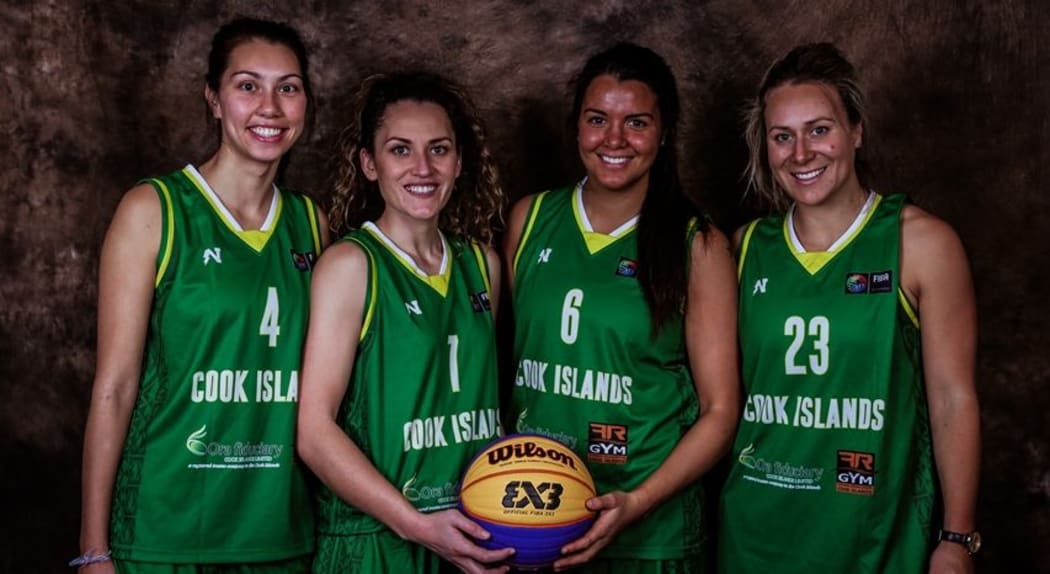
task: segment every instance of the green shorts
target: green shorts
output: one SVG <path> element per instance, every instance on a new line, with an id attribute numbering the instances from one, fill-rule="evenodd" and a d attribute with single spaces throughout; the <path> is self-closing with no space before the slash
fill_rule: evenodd
<path id="1" fill-rule="evenodd" d="M 385 529 L 377 533 L 341 536 L 321 534 L 317 535 L 317 550 L 312 569 L 314 574 L 385 574 L 389 573 L 422 574 L 444 574 L 458 571 L 455 567 L 441 559 L 438 555 L 419 545 L 402 539 L 391 531 Z"/>
<path id="2" fill-rule="evenodd" d="M 312 558 L 311 554 L 299 557 L 285 560 L 251 563 L 209 564 L 183 564 L 161 563 L 121 560 L 113 560 L 117 574 L 308 574 Z"/>
<path id="3" fill-rule="evenodd" d="M 711 570 L 707 566 L 705 557 L 701 555 L 678 559 L 656 560 L 597 558 L 582 566 L 572 569 L 571 572 L 578 574 L 705 574 Z"/>

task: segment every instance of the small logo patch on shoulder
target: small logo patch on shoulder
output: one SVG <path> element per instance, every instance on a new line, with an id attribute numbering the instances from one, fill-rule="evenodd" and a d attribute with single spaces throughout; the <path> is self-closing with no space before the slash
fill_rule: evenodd
<path id="1" fill-rule="evenodd" d="M 637 276 L 637 262 L 631 259 L 621 256 L 618 263 L 616 271 L 616 275 L 626 277 L 633 278 Z"/>

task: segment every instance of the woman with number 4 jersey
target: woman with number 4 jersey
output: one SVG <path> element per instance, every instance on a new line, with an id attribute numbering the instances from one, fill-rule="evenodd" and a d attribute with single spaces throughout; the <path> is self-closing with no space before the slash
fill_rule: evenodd
<path id="1" fill-rule="evenodd" d="M 511 415 L 519 431 L 540 433 L 565 442 L 586 460 L 600 494 L 586 504 L 600 515 L 585 536 L 565 546 L 556 570 L 587 563 L 581 571 L 626 573 L 699 572 L 707 559 L 699 478 L 729 447 L 737 415 L 736 285 L 728 240 L 699 216 L 678 182 L 676 151 L 679 109 L 676 81 L 666 62 L 651 50 L 632 44 L 619 44 L 590 58 L 576 79 L 571 120 L 586 177 L 576 184 L 521 199 L 513 209 L 505 249 L 512 283 L 515 324 L 514 354 L 517 365 Z"/>
<path id="2" fill-rule="evenodd" d="M 866 127 L 864 103 L 853 66 L 830 43 L 798 46 L 768 69 L 751 110 L 747 132 L 750 185 L 783 214 L 751 222 L 737 232 L 740 286 L 740 336 L 746 401 L 733 450 L 734 459 L 722 497 L 719 560 L 725 573 L 798 572 L 973 572 L 970 557 L 981 542 L 973 524 L 979 454 L 978 405 L 975 390 L 976 307 L 966 257 L 957 235 L 945 222 L 906 202 L 902 195 L 881 196 L 867 188 L 858 157 Z M 943 517 L 933 516 L 938 478 L 943 500 Z"/>
<path id="3" fill-rule="evenodd" d="M 501 572 L 505 567 L 489 567 L 513 552 L 485 550 L 472 541 L 489 534 L 456 510 L 458 477 L 474 453 L 500 434 L 493 312 L 497 307 L 500 271 L 492 240 L 491 223 L 499 219 L 503 197 L 478 115 L 461 89 L 439 77 L 421 74 L 376 75 L 366 80 L 351 103 L 352 119 L 342 135 L 340 166 L 331 215 L 336 230 L 349 233 L 321 258 L 313 288 L 311 317 L 304 358 L 304 382 L 299 424 L 300 454 L 325 484 L 319 496 L 319 534 L 315 573 L 435 572 L 448 567 L 439 557 L 470 573 Z"/>
<path id="4" fill-rule="evenodd" d="M 273 574 L 308 571 L 313 543 L 312 511 L 304 474 L 295 460 L 294 440 L 301 348 L 305 336 L 311 267 L 326 241 L 326 223 L 306 197 L 275 186 L 279 164 L 303 132 L 310 96 L 306 52 L 298 33 L 283 24 L 242 18 L 223 26 L 213 39 L 203 96 L 219 130 L 219 150 L 205 162 L 131 188 L 120 203 L 103 245 L 100 265 L 98 363 L 84 445 L 82 555 L 72 563 L 91 573 L 194 574 L 201 572 Z"/>

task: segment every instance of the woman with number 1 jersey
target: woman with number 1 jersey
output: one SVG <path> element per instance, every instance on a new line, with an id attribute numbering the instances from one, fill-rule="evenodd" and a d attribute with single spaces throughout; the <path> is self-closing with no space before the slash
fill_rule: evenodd
<path id="1" fill-rule="evenodd" d="M 798 46 L 769 68 L 750 110 L 747 137 L 750 150 L 749 174 L 753 188 L 782 213 L 752 222 L 738 231 L 740 291 L 740 338 L 746 399 L 722 501 L 719 553 L 720 570 L 728 574 L 776 572 L 937 573 L 973 572 L 969 555 L 980 545 L 974 522 L 979 452 L 978 410 L 974 379 L 976 328 L 974 296 L 966 257 L 958 237 L 948 224 L 906 201 L 904 195 L 881 195 L 867 187 L 858 154 L 867 131 L 864 100 L 853 65 L 833 46 L 825 43 Z M 938 479 L 943 498 L 943 516 L 936 517 Z"/>
<path id="2" fill-rule="evenodd" d="M 318 551 L 314 564 L 315 573 L 433 573 L 445 568 L 439 557 L 470 573 L 506 571 L 486 564 L 499 562 L 512 551 L 488 551 L 472 542 L 488 533 L 456 510 L 458 479 L 470 456 L 500 433 L 494 323 L 499 291 L 499 261 L 491 246 L 493 221 L 499 220 L 503 197 L 478 116 L 462 89 L 439 77 L 427 74 L 394 74 L 368 77 L 351 103 L 352 120 L 343 133 L 332 217 L 336 230 L 347 233 L 319 262 L 312 292 L 312 309 L 304 359 L 304 382 L 299 424 L 300 454 L 325 484 L 319 495 Z"/>
<path id="3" fill-rule="evenodd" d="M 591 58 L 576 79 L 571 120 L 586 176 L 577 184 L 520 199 L 512 211 L 505 250 L 511 277 L 515 323 L 514 357 L 517 364 L 511 418 L 519 432 L 541 433 L 566 443 L 587 462 L 600 494 L 586 503 L 600 515 L 586 535 L 564 547 L 557 569 L 583 564 L 583 572 L 701 572 L 707 558 L 699 478 L 728 449 L 737 416 L 736 285 L 728 240 L 699 216 L 678 182 L 676 150 L 679 109 L 675 78 L 665 61 L 652 51 L 632 44 L 619 44 Z"/>
<path id="4" fill-rule="evenodd" d="M 327 240 L 326 223 L 308 198 L 275 186 L 279 164 L 303 132 L 310 98 L 306 51 L 298 34 L 285 24 L 242 18 L 223 26 L 213 39 L 204 91 L 205 102 L 219 129 L 219 149 L 207 161 L 140 184 L 124 195 L 106 237 L 100 264 L 98 364 L 84 446 L 82 555 L 72 562 L 85 572 L 133 574 L 215 572 L 306 573 L 313 544 L 313 520 L 305 475 L 295 457 L 294 441 L 301 347 L 305 336 L 311 267 Z"/>

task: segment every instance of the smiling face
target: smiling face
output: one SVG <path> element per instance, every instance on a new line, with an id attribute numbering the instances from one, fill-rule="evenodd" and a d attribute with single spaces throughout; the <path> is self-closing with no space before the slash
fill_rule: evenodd
<path id="1" fill-rule="evenodd" d="M 205 96 L 214 117 L 221 121 L 222 146 L 227 151 L 255 162 L 270 163 L 278 161 L 291 148 L 302 133 L 308 104 L 299 62 L 293 51 L 284 45 L 257 39 L 252 39 L 239 44 L 230 52 L 227 66 L 222 74 L 218 92 L 206 86 Z"/>
<path id="2" fill-rule="evenodd" d="M 579 153 L 588 177 L 587 185 L 601 190 L 645 193 L 648 187 L 649 173 L 658 153 L 663 132 L 657 97 L 646 84 L 635 80 L 620 81 L 611 75 L 605 74 L 596 77 L 586 89 L 577 121 Z"/>
<path id="3" fill-rule="evenodd" d="M 436 222 L 441 210 L 447 203 L 461 169 L 461 159 L 451 122 L 443 107 L 435 103 L 410 100 L 402 100 L 387 106 L 375 136 L 371 152 L 363 147 L 360 152 L 360 161 L 363 173 L 367 179 L 377 183 L 386 206 L 382 218 L 401 217 Z"/>
<path id="4" fill-rule="evenodd" d="M 832 198 L 863 191 L 858 180 L 854 165 L 856 150 L 861 146 L 862 126 L 851 124 L 839 95 L 832 87 L 822 83 L 784 84 L 770 91 L 765 97 L 765 118 L 767 159 L 776 180 L 792 200 L 805 205 L 821 204 Z"/>

